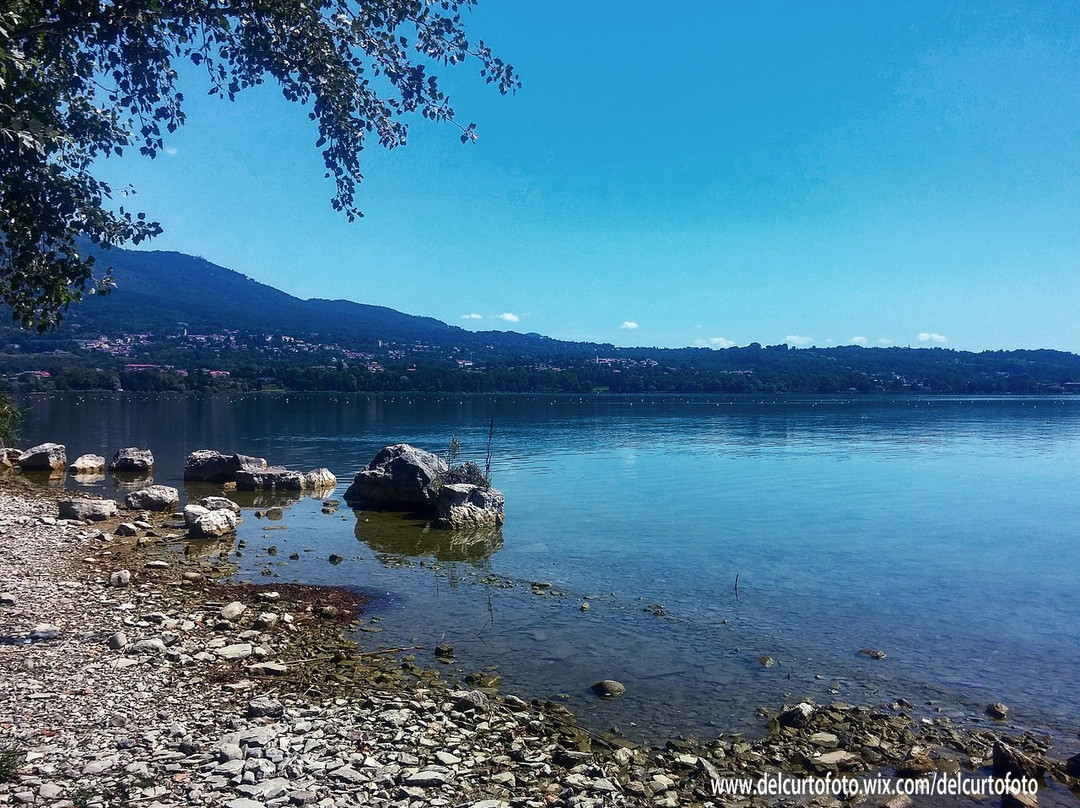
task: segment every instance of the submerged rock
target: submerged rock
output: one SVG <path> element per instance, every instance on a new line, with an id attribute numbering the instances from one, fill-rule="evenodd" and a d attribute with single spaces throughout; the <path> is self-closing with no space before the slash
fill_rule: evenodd
<path id="1" fill-rule="evenodd" d="M 596 683 L 590 688 L 599 698 L 612 699 L 617 698 L 625 694 L 626 690 L 625 685 L 616 680 L 606 679 Z"/>
<path id="2" fill-rule="evenodd" d="M 88 475 L 99 474 L 105 470 L 105 457 L 94 454 L 83 454 L 70 464 L 69 470 L 72 475 Z"/>

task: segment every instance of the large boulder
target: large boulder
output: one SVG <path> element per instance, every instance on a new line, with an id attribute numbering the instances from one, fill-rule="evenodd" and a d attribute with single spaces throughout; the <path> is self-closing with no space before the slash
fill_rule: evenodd
<path id="1" fill-rule="evenodd" d="M 110 499 L 72 499 L 58 501 L 58 512 L 59 518 L 83 521 L 102 521 L 118 515 L 117 503 Z"/>
<path id="2" fill-rule="evenodd" d="M 83 454 L 70 464 L 69 470 L 72 475 L 92 475 L 99 474 L 105 470 L 105 457 L 94 454 Z"/>
<path id="3" fill-rule="evenodd" d="M 124 501 L 125 507 L 129 509 L 162 512 L 174 510 L 179 505 L 179 491 L 175 488 L 162 485 L 153 485 L 133 491 L 127 495 Z"/>
<path id="4" fill-rule="evenodd" d="M 256 470 L 242 470 L 237 472 L 235 479 L 237 490 L 247 491 L 266 490 L 289 491 L 303 491 L 306 486 L 306 479 L 303 473 L 275 466 Z"/>
<path id="5" fill-rule="evenodd" d="M 65 469 L 67 464 L 66 457 L 66 448 L 63 444 L 49 443 L 44 443 L 26 450 L 19 457 L 18 462 L 19 466 L 23 471 L 38 472 L 42 471 L 46 472 L 61 471 Z"/>
<path id="6" fill-rule="evenodd" d="M 439 526 L 454 529 L 483 528 L 494 528 L 502 525 L 504 520 L 504 497 L 502 493 L 493 488 L 466 483 L 450 483 L 436 486 L 434 506 Z"/>
<path id="7" fill-rule="evenodd" d="M 242 471 L 255 471 L 267 468 L 266 459 L 237 454 L 227 455 L 217 451 L 205 449 L 195 451 L 189 454 L 185 462 L 184 481 L 222 483 L 237 481 L 237 474 Z"/>
<path id="8" fill-rule="evenodd" d="M 117 451 L 109 465 L 109 471 L 115 473 L 140 474 L 148 474 L 153 470 L 154 460 L 152 453 L 149 449 L 142 449 L 128 446 Z"/>
<path id="9" fill-rule="evenodd" d="M 344 495 L 345 502 L 360 504 L 378 509 L 395 510 L 431 509 L 434 495 L 432 485 L 439 475 L 448 470 L 446 463 L 438 456 L 407 444 L 397 444 L 383 448 L 365 468 L 358 473 Z"/>

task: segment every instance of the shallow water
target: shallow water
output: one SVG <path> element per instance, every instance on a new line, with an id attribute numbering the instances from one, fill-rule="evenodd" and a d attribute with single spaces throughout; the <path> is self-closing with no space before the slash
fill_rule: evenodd
<path id="1" fill-rule="evenodd" d="M 328 395 L 166 397 L 60 394 L 23 399 L 31 411 L 27 441 L 55 440 L 67 444 L 69 459 L 89 450 L 109 457 L 120 446 L 150 446 L 157 457 L 156 481 L 180 486 L 184 456 L 198 447 L 239 451 L 302 470 L 327 465 L 341 480 L 337 495 L 382 445 L 405 441 L 442 453 L 456 434 L 466 459 L 484 460 L 489 419 L 495 419 L 492 476 L 507 498 L 507 522 L 500 534 L 470 542 L 404 517 L 341 510 L 328 516 L 316 499 L 299 499 L 276 524 L 244 514 L 242 575 L 357 586 L 377 596 L 371 612 L 384 618 L 359 640 L 374 647 L 452 642 L 458 655 L 448 674 L 495 667 L 508 691 L 564 701 L 591 722 L 646 739 L 762 729 L 756 710 L 801 696 L 862 702 L 902 696 L 976 723 L 990 700 L 1009 703 L 1020 725 L 1051 731 L 1065 749 L 1077 746 L 1076 670 L 1080 664 L 1080 612 L 1075 595 L 1080 578 L 1080 399 L 830 399 L 736 400 L 352 397 Z M 602 677 L 624 681 L 629 693 L 615 702 L 599 702 L 587 688 Z M 533 594 L 532 581 L 547 581 L 559 595 Z M 884 649 L 884 661 L 862 656 L 859 649 Z M 109 479 L 91 486 L 117 494 Z M 338 566 L 326 563 L 331 552 L 346 557 Z M 777 663 L 766 669 L 757 660 L 764 654 Z"/>

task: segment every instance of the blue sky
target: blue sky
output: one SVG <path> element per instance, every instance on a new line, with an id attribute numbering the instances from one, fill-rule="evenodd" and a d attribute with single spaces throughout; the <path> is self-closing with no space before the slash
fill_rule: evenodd
<path id="1" fill-rule="evenodd" d="M 300 297 L 346 298 L 428 316 L 475 330 L 507 329 L 622 345 L 849 344 L 938 345 L 968 350 L 1050 347 L 1080 352 L 1080 3 L 830 2 L 581 2 L 481 0 L 467 27 L 518 68 L 525 86 L 515 97 L 500 97 L 467 63 L 446 72 L 446 84 L 462 123 L 477 122 L 479 141 L 464 147 L 455 128 L 415 120 L 405 149 L 367 149 L 359 202 L 367 217 L 350 225 L 328 205 L 331 192 L 305 111 L 281 100 L 274 86 L 247 91 L 231 104 L 189 91 L 188 124 L 167 142 L 169 153 L 152 162 L 133 156 L 104 162 L 105 176 L 138 189 L 137 204 L 166 228 L 149 247 L 194 253 Z"/>

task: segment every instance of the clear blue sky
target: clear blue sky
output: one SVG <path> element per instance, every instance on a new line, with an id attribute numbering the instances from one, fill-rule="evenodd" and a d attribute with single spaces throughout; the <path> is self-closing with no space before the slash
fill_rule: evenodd
<path id="1" fill-rule="evenodd" d="M 136 186 L 138 204 L 167 229 L 150 247 L 194 253 L 300 297 L 346 298 L 428 316 L 476 330 L 507 329 L 623 345 L 840 344 L 940 345 L 967 350 L 1050 347 L 1080 352 L 1080 4 L 1072 0 L 1041 2 L 694 2 L 482 0 L 468 27 L 520 70 L 525 87 L 514 97 L 502 97 L 477 76 L 475 62 L 450 69 L 446 83 L 462 123 L 477 122 L 479 141 L 463 147 L 454 128 L 414 121 L 408 146 L 391 152 L 367 149 L 359 202 L 367 217 L 351 225 L 329 207 L 331 192 L 305 111 L 281 100 L 274 86 L 247 91 L 232 104 L 189 92 L 188 124 L 168 141 L 169 153 L 152 162 L 134 156 L 106 161 L 103 172 L 116 183 Z"/>

